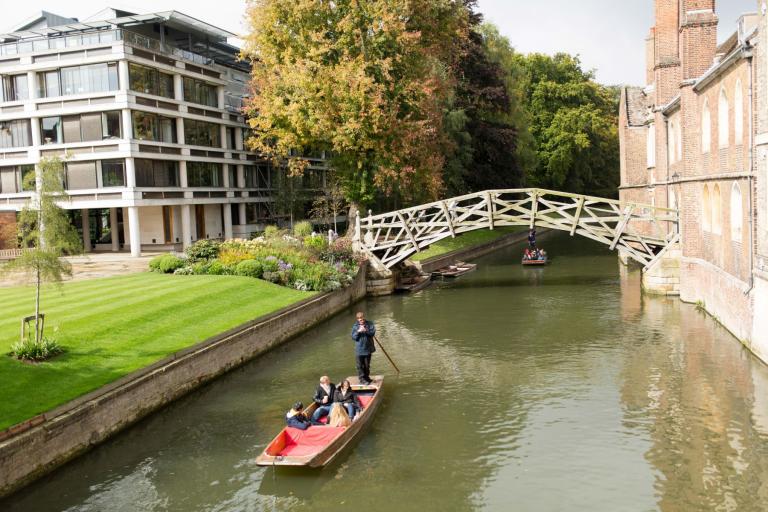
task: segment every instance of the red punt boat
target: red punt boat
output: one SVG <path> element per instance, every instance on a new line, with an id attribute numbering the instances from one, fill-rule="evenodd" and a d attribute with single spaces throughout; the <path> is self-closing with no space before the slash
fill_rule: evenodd
<path id="1" fill-rule="evenodd" d="M 357 377 L 348 377 L 353 389 L 363 408 L 349 427 L 334 427 L 322 425 L 314 425 L 304 430 L 286 427 L 273 439 L 256 459 L 256 463 L 261 466 L 300 466 L 316 468 L 326 466 L 356 437 L 371 420 L 381 401 L 380 397 L 384 376 L 371 376 L 373 382 L 369 385 L 360 384 Z M 314 402 L 304 410 L 306 415 L 311 416 L 317 406 Z"/>

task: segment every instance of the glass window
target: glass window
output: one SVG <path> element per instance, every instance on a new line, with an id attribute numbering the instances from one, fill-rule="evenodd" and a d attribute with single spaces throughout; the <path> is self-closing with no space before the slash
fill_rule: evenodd
<path id="1" fill-rule="evenodd" d="M 20 166 L 20 182 L 22 191 L 32 191 L 35 189 L 33 177 L 27 178 L 30 174 L 34 175 L 35 171 L 35 165 L 30 164 Z"/>
<path id="2" fill-rule="evenodd" d="M 213 147 L 220 147 L 220 129 L 218 124 L 188 119 L 184 119 L 185 144 Z"/>
<path id="3" fill-rule="evenodd" d="M 218 100 L 217 87 L 206 82 L 187 77 L 183 77 L 184 100 L 186 101 L 218 108 Z"/>
<path id="4" fill-rule="evenodd" d="M 101 113 L 81 114 L 81 135 L 83 141 L 89 141 L 102 140 L 102 122 L 101 124 L 102 117 Z"/>
<path id="5" fill-rule="evenodd" d="M 228 127 L 226 128 L 227 144 L 229 149 L 236 149 L 236 142 L 235 144 L 236 139 L 235 134 L 236 134 L 235 129 L 236 128 Z"/>
<path id="6" fill-rule="evenodd" d="M 60 89 L 59 74 L 58 70 L 40 72 L 37 74 L 38 86 L 38 93 L 41 98 L 60 96 Z"/>
<path id="7" fill-rule="evenodd" d="M 156 114 L 138 111 L 133 111 L 134 138 L 138 140 L 150 140 L 159 142 L 176 143 L 176 119 L 161 116 Z"/>
<path id="8" fill-rule="evenodd" d="M 191 187 L 219 187 L 223 186 L 223 181 L 222 168 L 221 164 L 205 162 L 187 162 L 188 185 Z"/>
<path id="9" fill-rule="evenodd" d="M 6 76 L 2 78 L 2 97 L 3 101 L 20 101 L 28 98 L 28 89 L 27 74 L 21 75 Z"/>
<path id="10" fill-rule="evenodd" d="M 129 63 L 129 71 L 130 89 L 139 92 L 170 98 L 174 98 L 173 77 L 171 74 L 164 73 L 156 69 L 132 63 Z"/>
<path id="11" fill-rule="evenodd" d="M 237 185 L 236 170 L 236 166 L 234 165 L 228 165 L 228 177 L 229 187 L 233 188 L 238 186 Z"/>
<path id="12" fill-rule="evenodd" d="M 8 148 L 32 146 L 31 129 L 31 124 L 29 119 L 21 119 L 10 121 L 0 121 L 0 148 Z"/>
<path id="13" fill-rule="evenodd" d="M 6 194 L 19 192 L 19 185 L 18 187 L 19 179 L 17 167 L 0 167 L 0 193 L 4 193 Z"/>
<path id="14" fill-rule="evenodd" d="M 118 111 L 111 111 L 109 112 L 103 112 L 101 121 L 102 125 L 102 139 L 121 138 L 121 113 Z"/>
<path id="15" fill-rule="evenodd" d="M 87 162 L 70 162 L 66 164 L 66 188 L 70 190 L 87 189 L 93 189 L 97 188 L 96 171 L 96 162 L 91 161 Z"/>
<path id="16" fill-rule="evenodd" d="M 48 39 L 40 39 L 42 40 L 37 40 L 33 41 L 33 50 L 36 51 L 41 51 L 49 49 L 48 43 Z"/>
<path id="17" fill-rule="evenodd" d="M 174 161 L 155 160 L 145 159 L 135 159 L 136 183 L 138 187 L 179 187 L 179 177 L 178 162 Z"/>
<path id="18" fill-rule="evenodd" d="M 257 188 L 257 171 L 255 166 L 245 166 L 244 168 L 245 188 Z"/>
<path id="19" fill-rule="evenodd" d="M 41 118 L 41 138 L 43 144 L 58 144 L 63 143 L 63 138 L 61 118 L 57 116 L 58 117 Z"/>
<path id="20" fill-rule="evenodd" d="M 102 176 L 102 187 L 120 187 L 125 185 L 124 160 L 120 159 L 118 160 L 106 160 L 101 162 Z"/>
<path id="21" fill-rule="evenodd" d="M 61 84 L 62 94 L 66 95 L 81 94 L 118 90 L 117 63 L 101 63 L 90 65 L 61 68 Z"/>

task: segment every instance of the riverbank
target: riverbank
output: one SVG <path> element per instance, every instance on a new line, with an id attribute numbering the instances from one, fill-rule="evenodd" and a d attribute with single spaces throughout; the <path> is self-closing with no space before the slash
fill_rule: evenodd
<path id="1" fill-rule="evenodd" d="M 500 227 L 493 230 L 485 229 L 467 232 L 460 235 L 455 238 L 447 238 L 433 244 L 425 250 L 412 256 L 410 259 L 414 261 L 421 262 L 442 256 L 446 254 L 486 244 L 511 234 L 527 231 L 527 228 L 523 226 L 512 226 L 510 227 Z"/>
<path id="2" fill-rule="evenodd" d="M 267 314 L 310 297 L 312 293 L 298 291 L 251 278 L 228 276 L 173 276 L 144 272 L 126 276 L 65 283 L 60 287 L 44 286 L 42 294 L 42 310 L 46 315 L 46 335 L 54 338 L 67 350 L 64 354 L 41 364 L 27 364 L 6 356 L 12 344 L 19 339 L 19 319 L 34 312 L 34 287 L 13 287 L 0 289 L 0 304 L 4 305 L 0 325 L 0 431 L 30 419 L 172 354 L 259 316 Z"/>
<path id="3" fill-rule="evenodd" d="M 69 461 L 83 452 L 205 383 L 284 342 L 355 303 L 365 295 L 365 268 L 362 268 L 350 287 L 333 292 L 315 295 L 273 313 L 255 318 L 251 303 L 251 320 L 223 332 L 221 326 L 216 329 L 219 333 L 193 346 L 179 351 L 48 412 L 0 433 L 0 496 L 5 495 Z M 198 309 L 189 324 L 198 325 L 210 312 Z M 232 304 L 224 304 L 219 309 L 228 317 L 234 318 Z M 206 280 L 212 276 L 200 276 Z"/>

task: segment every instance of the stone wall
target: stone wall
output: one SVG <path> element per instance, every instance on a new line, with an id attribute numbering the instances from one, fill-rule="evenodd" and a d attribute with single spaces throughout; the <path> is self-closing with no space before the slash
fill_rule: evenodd
<path id="1" fill-rule="evenodd" d="M 151 366 L 135 372 L 80 398 L 0 433 L 0 496 L 7 494 L 59 466 L 151 413 L 201 385 L 282 343 L 348 307 L 365 296 L 366 269 L 363 268 L 352 285 L 345 289 L 310 298 L 298 304 L 249 322 L 168 357 Z"/>

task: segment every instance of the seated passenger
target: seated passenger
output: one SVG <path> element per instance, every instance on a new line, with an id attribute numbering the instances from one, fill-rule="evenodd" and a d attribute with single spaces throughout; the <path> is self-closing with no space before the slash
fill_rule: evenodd
<path id="1" fill-rule="evenodd" d="M 543 249 L 541 250 L 540 251 L 540 255 L 541 259 L 543 259 L 547 257 L 546 253 Z"/>
<path id="2" fill-rule="evenodd" d="M 526 260 L 530 260 L 531 258 L 531 253 L 529 249 L 527 247 L 524 252 L 524 256 L 523 259 Z"/>
<path id="3" fill-rule="evenodd" d="M 346 378 L 338 387 L 334 395 L 334 401 L 344 405 L 348 413 L 351 420 L 354 420 L 358 412 L 362 410 L 362 407 L 359 400 L 352 390 L 350 383 Z"/>
<path id="4" fill-rule="evenodd" d="M 286 420 L 287 426 L 295 428 L 302 430 L 306 430 L 310 426 L 310 422 L 307 418 L 303 412 L 304 408 L 303 403 L 299 401 L 295 403 L 293 407 L 286 415 Z"/>
<path id="5" fill-rule="evenodd" d="M 318 406 L 312 416 L 311 420 L 312 424 L 320 424 L 320 419 L 328 415 L 331 409 L 335 390 L 335 386 L 330 381 L 328 376 L 321 376 L 319 385 L 316 390 L 313 400 Z"/>
<path id="6" fill-rule="evenodd" d="M 346 427 L 351 426 L 352 422 L 347 412 L 343 406 L 339 403 L 334 403 L 331 410 L 330 417 L 328 425 L 334 427 Z"/>

